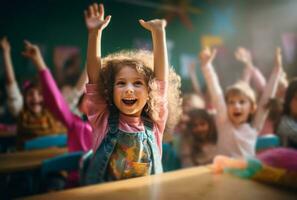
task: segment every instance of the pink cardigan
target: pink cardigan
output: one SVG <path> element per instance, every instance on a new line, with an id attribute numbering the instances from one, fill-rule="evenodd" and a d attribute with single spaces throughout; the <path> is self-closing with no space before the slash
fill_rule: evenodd
<path id="1" fill-rule="evenodd" d="M 57 118 L 59 120 L 67 127 L 68 143 L 68 148 L 69 152 L 78 151 L 87 151 L 91 149 L 93 144 L 93 138 L 92 129 L 90 123 L 84 121 L 79 117 L 71 112 L 69 106 L 62 95 L 48 68 L 39 72 L 45 104 L 48 108 Z"/>

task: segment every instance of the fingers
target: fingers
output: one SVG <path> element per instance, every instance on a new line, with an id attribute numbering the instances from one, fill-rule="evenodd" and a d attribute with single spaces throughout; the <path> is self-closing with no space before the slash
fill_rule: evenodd
<path id="1" fill-rule="evenodd" d="M 103 19 L 105 14 L 104 7 L 104 6 L 101 2 L 99 5 L 99 11 L 98 16 L 101 18 L 99 19 Z M 98 11 L 98 4 L 96 4 L 97 8 L 97 13 Z"/>
<path id="2" fill-rule="evenodd" d="M 107 26 L 109 24 L 111 17 L 111 15 L 108 15 L 104 20 L 104 26 Z"/>
<path id="3" fill-rule="evenodd" d="M 88 16 L 89 18 L 94 17 L 95 17 L 95 10 L 94 5 L 90 5 L 88 9 Z"/>
<path id="4" fill-rule="evenodd" d="M 140 19 L 139 22 L 141 25 L 143 27 L 147 29 L 148 29 L 148 27 L 147 22 L 146 22 L 142 19 Z"/>

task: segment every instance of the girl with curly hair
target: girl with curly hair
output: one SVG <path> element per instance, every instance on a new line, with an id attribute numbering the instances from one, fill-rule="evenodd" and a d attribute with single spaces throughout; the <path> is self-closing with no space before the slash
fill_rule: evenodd
<path id="1" fill-rule="evenodd" d="M 139 24 L 151 32 L 153 43 L 153 56 L 150 52 L 141 50 L 135 51 L 123 51 L 112 54 L 103 59 L 101 57 L 101 37 L 103 29 L 107 26 L 110 20 L 111 16 L 104 17 L 104 9 L 102 4 L 92 4 L 85 12 L 85 20 L 88 32 L 87 69 L 89 80 L 86 93 L 88 104 L 88 118 L 92 125 L 94 132 L 94 138 L 93 155 L 86 169 L 83 179 L 83 184 L 90 184 L 123 179 L 161 173 L 162 171 L 161 157 L 162 153 L 162 142 L 163 134 L 166 124 L 174 125 L 178 118 L 180 111 L 180 105 L 179 90 L 180 82 L 179 78 L 169 67 L 167 53 L 165 30 L 166 25 L 166 21 L 157 19 L 149 21 L 139 20 Z M 167 111 L 172 110 L 171 104 L 174 106 L 177 114 L 173 113 L 169 116 Z"/>

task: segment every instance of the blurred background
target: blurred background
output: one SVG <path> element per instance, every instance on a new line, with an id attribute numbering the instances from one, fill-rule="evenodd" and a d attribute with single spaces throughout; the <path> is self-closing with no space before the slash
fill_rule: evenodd
<path id="1" fill-rule="evenodd" d="M 223 87 L 231 84 L 240 77 L 242 70 L 242 64 L 235 60 L 234 52 L 238 46 L 244 46 L 252 52 L 255 64 L 267 77 L 273 66 L 275 47 L 279 46 L 283 49 L 284 59 L 284 68 L 289 77 L 295 76 L 297 72 L 295 67 L 296 61 L 296 49 L 297 39 L 296 34 L 297 26 L 295 21 L 297 13 L 296 14 L 297 1 L 291 0 L 248 0 L 231 0 L 227 1 L 219 0 L 103 0 L 105 7 L 106 15 L 112 14 L 111 23 L 104 32 L 102 45 L 103 56 L 118 50 L 136 48 L 151 48 L 150 34 L 139 25 L 138 19 L 164 18 L 168 20 L 167 35 L 170 63 L 182 77 L 184 92 L 191 88 L 188 78 L 187 65 L 194 62 L 198 67 L 197 53 L 204 45 L 218 48 L 219 55 L 214 63 L 220 77 Z M 91 2 L 98 1 L 80 0 L 28 0 L 24 1 L 10 0 L 1 0 L 0 13 L 0 37 L 7 36 L 11 43 L 13 60 L 16 71 L 18 81 L 23 81 L 34 74 L 34 69 L 28 61 L 22 57 L 20 53 L 23 48 L 23 40 L 27 39 L 41 46 L 44 55 L 49 66 L 53 71 L 59 83 L 63 82 L 63 73 L 59 73 L 64 68 L 72 70 L 73 76 L 79 75 L 78 71 L 83 68 L 86 55 L 87 33 L 84 23 L 83 12 Z M 197 75 L 203 88 L 204 82 L 197 66 Z M 3 69 L 0 75 L 3 80 Z M 3 62 L 1 57 L 0 64 Z"/>

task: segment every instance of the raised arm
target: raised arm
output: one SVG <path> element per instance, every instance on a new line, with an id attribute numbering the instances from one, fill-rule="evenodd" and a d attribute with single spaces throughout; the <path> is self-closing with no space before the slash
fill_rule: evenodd
<path id="1" fill-rule="evenodd" d="M 209 93 L 211 98 L 212 104 L 217 112 L 215 116 L 216 120 L 219 120 L 220 123 L 224 123 L 224 122 L 227 118 L 227 113 L 226 104 L 223 92 L 219 82 L 218 77 L 214 69 L 213 65 L 213 61 L 216 55 L 216 50 L 212 50 L 212 51 L 208 48 L 204 48 L 199 55 L 201 70 L 204 76 L 208 90 Z"/>
<path id="2" fill-rule="evenodd" d="M 195 62 L 191 62 L 188 67 L 188 71 L 190 79 L 194 92 L 198 95 L 202 97 L 205 96 L 202 93 L 201 88 L 199 84 L 198 77 L 197 79 L 195 68 Z"/>
<path id="3" fill-rule="evenodd" d="M 39 73 L 39 77 L 40 77 L 43 95 L 45 104 L 50 111 L 68 128 L 72 125 L 73 121 L 72 113 L 69 108 L 68 104 L 67 104 L 50 72 L 47 67 L 41 54 L 40 50 L 37 45 L 32 44 L 28 41 L 25 41 L 25 49 L 22 53 L 22 55 L 31 60 Z"/>
<path id="4" fill-rule="evenodd" d="M 104 9 L 103 4 L 99 4 L 95 3 L 91 5 L 90 5 L 87 10 L 84 11 L 85 21 L 86 26 L 88 30 L 88 38 L 87 59 L 87 72 L 89 80 L 89 83 L 97 83 L 99 76 L 99 75 L 101 68 L 101 42 L 102 32 L 105 27 L 109 24 L 111 17 L 110 15 L 108 16 L 104 19 Z"/>
<path id="5" fill-rule="evenodd" d="M 8 104 L 9 110 L 13 116 L 17 116 L 21 110 L 23 106 L 23 99 L 15 77 L 11 56 L 11 48 L 9 43 L 6 37 L 5 37 L 1 39 L 0 44 L 0 45 L 2 49 L 4 65 L 4 68 L 6 80 L 6 88 L 8 96 Z"/>
<path id="6" fill-rule="evenodd" d="M 282 63 L 282 59 L 280 47 L 276 49 L 275 58 L 275 66 L 272 72 L 271 73 L 268 83 L 264 89 L 264 91 L 259 101 L 259 103 L 255 117 L 253 121 L 253 127 L 257 129 L 259 131 L 261 130 L 266 119 L 268 114 L 268 111 L 265 106 L 271 98 L 275 97 L 280 78 L 282 74 L 282 68 L 283 70 Z"/>
<path id="7" fill-rule="evenodd" d="M 245 65 L 245 69 L 243 70 L 243 74 L 241 79 L 249 84 L 250 84 L 252 80 L 255 84 L 257 90 L 261 93 L 262 93 L 266 85 L 266 80 L 265 78 L 258 68 L 253 64 L 252 57 L 250 51 L 242 47 L 240 47 L 236 50 L 235 55 L 236 59 L 241 62 Z"/>
<path id="8" fill-rule="evenodd" d="M 167 23 L 166 20 L 160 19 L 156 19 L 148 21 L 145 21 L 141 19 L 139 22 L 143 27 L 151 32 L 152 36 L 153 44 L 154 64 L 154 72 L 157 79 L 163 81 L 167 82 L 168 80 L 168 72 L 169 68 L 167 51 L 166 40 L 166 32 L 165 28 Z"/>

